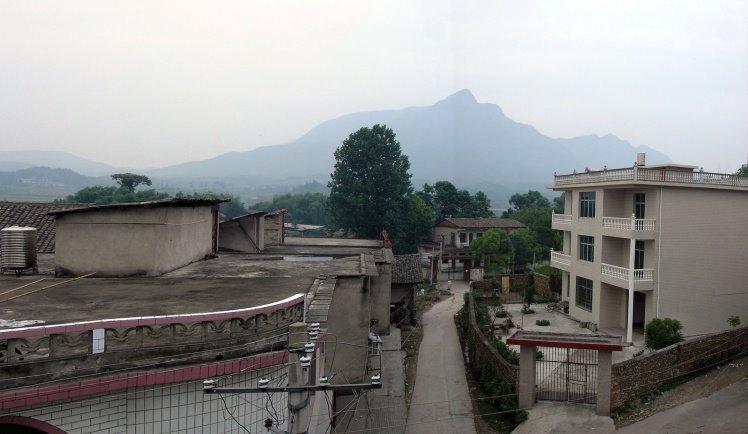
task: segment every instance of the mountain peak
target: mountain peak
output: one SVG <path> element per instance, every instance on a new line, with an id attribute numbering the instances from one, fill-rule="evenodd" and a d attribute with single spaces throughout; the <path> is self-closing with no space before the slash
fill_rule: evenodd
<path id="1" fill-rule="evenodd" d="M 443 103 L 454 104 L 477 104 L 477 101 L 469 89 L 463 89 L 449 96 L 443 100 L 438 102 L 437 104 Z"/>

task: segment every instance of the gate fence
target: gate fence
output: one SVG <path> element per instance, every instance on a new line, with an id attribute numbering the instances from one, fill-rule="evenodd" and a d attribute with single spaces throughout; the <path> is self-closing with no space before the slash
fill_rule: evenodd
<path id="1" fill-rule="evenodd" d="M 548 347 L 537 347 L 538 353 L 536 364 L 536 372 L 537 400 L 567 401 L 588 404 L 595 404 L 597 395 L 597 350 Z"/>

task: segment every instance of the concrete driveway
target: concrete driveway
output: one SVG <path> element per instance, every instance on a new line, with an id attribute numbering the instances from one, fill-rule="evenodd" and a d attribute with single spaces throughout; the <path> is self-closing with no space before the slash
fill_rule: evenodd
<path id="1" fill-rule="evenodd" d="M 422 324 L 424 333 L 419 352 L 415 385 L 408 415 L 406 433 L 413 434 L 453 433 L 468 434 L 476 433 L 472 412 L 472 407 L 466 377 L 462 351 L 454 322 L 454 316 L 462 306 L 463 294 L 469 290 L 467 282 L 453 281 L 452 288 L 454 294 L 452 298 L 439 302 L 423 315 Z"/>
<path id="2" fill-rule="evenodd" d="M 642 421 L 615 430 L 612 419 L 596 415 L 592 406 L 588 406 L 565 403 L 540 402 L 531 409 L 529 419 L 514 430 L 511 434 L 564 434 L 591 433 L 608 434 L 612 433 L 631 434 L 649 433 L 656 434 L 710 434 L 715 433 L 748 434 L 748 379 L 745 378 L 707 397 L 695 400 L 656 414 Z"/>

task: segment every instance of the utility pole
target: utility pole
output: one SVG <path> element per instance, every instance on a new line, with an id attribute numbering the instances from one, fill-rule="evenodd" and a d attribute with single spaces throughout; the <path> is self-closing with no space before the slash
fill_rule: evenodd
<path id="1" fill-rule="evenodd" d="M 309 375 L 310 367 L 302 367 L 301 358 L 305 356 L 305 346 L 307 339 L 307 325 L 301 322 L 297 322 L 289 325 L 289 363 L 287 369 L 289 387 L 301 387 L 309 385 Z M 308 391 L 295 391 L 288 394 L 288 406 L 290 414 L 289 421 L 289 434 L 299 434 L 308 432 L 310 395 Z M 317 383 L 316 380 L 311 383 Z"/>
<path id="2" fill-rule="evenodd" d="M 267 378 L 261 379 L 257 388 L 219 388 L 217 380 L 204 380 L 203 385 L 203 392 L 208 394 L 217 393 L 288 393 L 289 425 L 288 431 L 283 431 L 273 426 L 273 421 L 268 418 L 265 422 L 265 428 L 277 434 L 303 434 L 308 433 L 310 420 L 310 395 L 318 391 L 347 391 L 381 389 L 381 376 L 377 374 L 371 377 L 371 383 L 347 384 L 330 384 L 326 377 L 322 377 L 317 385 L 316 373 L 311 372 L 311 358 L 315 353 L 315 341 L 319 332 L 319 323 L 313 323 L 307 332 L 307 323 L 299 322 L 289 325 L 289 342 L 288 346 L 289 358 L 287 369 L 288 386 L 282 387 L 269 387 Z M 308 336 L 312 342 L 307 342 Z"/>

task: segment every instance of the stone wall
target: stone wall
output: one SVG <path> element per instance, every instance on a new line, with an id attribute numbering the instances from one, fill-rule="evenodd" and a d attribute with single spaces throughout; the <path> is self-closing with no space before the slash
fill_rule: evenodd
<path id="1" fill-rule="evenodd" d="M 538 273 L 532 273 L 532 279 L 535 290 L 535 298 L 549 300 L 561 298 L 561 283 L 560 276 L 549 276 Z"/>
<path id="2" fill-rule="evenodd" d="M 630 401 L 639 399 L 656 391 L 663 382 L 687 374 L 714 367 L 748 351 L 748 325 L 723 332 L 708 335 L 671 346 L 658 351 L 622 362 L 612 366 L 611 384 L 611 410 Z"/>
<path id="3" fill-rule="evenodd" d="M 473 372 L 478 372 L 481 364 L 488 367 L 492 371 L 494 378 L 498 379 L 501 383 L 509 385 L 513 391 L 517 391 L 519 376 L 519 367 L 508 363 L 493 347 L 487 340 L 480 329 L 476 321 L 472 300 L 468 297 L 466 306 L 468 313 L 468 318 L 466 330 L 468 345 L 469 363 L 470 367 Z"/>
<path id="4" fill-rule="evenodd" d="M 493 276 L 501 283 L 507 276 L 509 279 L 509 284 L 512 291 L 519 292 L 532 283 L 532 275 L 528 274 L 513 274 L 509 275 L 501 275 Z M 475 281 L 471 283 L 473 288 L 478 288 L 486 290 L 492 289 L 491 284 L 491 277 L 480 281 Z"/>

